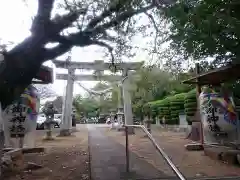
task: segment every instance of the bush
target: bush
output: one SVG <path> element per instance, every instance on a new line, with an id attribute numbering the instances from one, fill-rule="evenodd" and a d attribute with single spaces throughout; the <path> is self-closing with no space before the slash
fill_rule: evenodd
<path id="1" fill-rule="evenodd" d="M 151 102 L 145 104 L 143 110 L 144 108 L 145 113 L 150 112 L 152 117 L 156 117 L 158 115 L 161 120 L 164 116 L 166 124 L 179 124 L 179 113 L 183 111 L 185 111 L 188 123 L 191 124 L 190 119 L 190 118 L 194 116 L 197 109 L 196 89 L 194 89 L 186 93 L 182 93 L 167 97 L 164 99 Z"/>
<path id="2" fill-rule="evenodd" d="M 165 117 L 165 120 L 166 124 L 179 124 L 179 112 L 182 110 L 184 110 L 184 101 L 185 93 L 181 93 L 174 96 L 166 97 L 165 99 L 151 102 L 145 104 L 144 106 L 144 110 L 145 112 L 150 111 L 147 109 L 150 109 L 153 118 L 154 117 L 159 116 L 160 119 L 164 117 Z"/>
<path id="3" fill-rule="evenodd" d="M 190 124 L 192 123 L 190 119 L 194 116 L 197 109 L 197 102 L 196 93 L 196 89 L 192 90 L 185 94 L 184 105 L 186 115 L 188 123 Z"/>
<path id="4" fill-rule="evenodd" d="M 143 111 L 146 116 L 148 112 L 149 114 L 150 112 L 151 117 L 154 118 L 157 116 L 159 116 L 159 103 L 162 101 L 160 100 L 156 100 L 158 101 L 154 101 L 146 103 L 143 107 Z"/>
<path id="5" fill-rule="evenodd" d="M 182 111 L 184 111 L 184 104 L 185 94 L 187 93 L 179 93 L 181 94 L 176 94 L 176 95 L 171 97 L 170 100 L 170 109 L 171 119 L 170 124 L 179 124 L 179 113 Z"/>

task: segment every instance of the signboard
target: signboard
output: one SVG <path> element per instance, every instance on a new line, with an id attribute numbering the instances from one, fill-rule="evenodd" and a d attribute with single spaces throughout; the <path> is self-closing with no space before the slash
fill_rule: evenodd
<path id="1" fill-rule="evenodd" d="M 38 94 L 36 88 L 31 85 L 29 87 L 25 89 L 24 93 L 22 94 L 18 100 L 17 100 L 12 104 L 7 107 L 3 113 L 3 125 L 5 136 L 5 145 L 8 147 L 18 148 L 23 146 L 24 143 L 27 147 L 31 147 L 34 146 L 35 136 L 36 125 L 37 115 L 39 111 L 40 103 L 40 99 Z"/>
<path id="2" fill-rule="evenodd" d="M 53 75 L 53 69 L 49 67 L 45 66 L 41 66 L 39 71 L 36 75 L 35 79 L 40 80 L 35 82 L 36 83 L 43 82 L 45 84 L 49 83 L 53 83 L 54 78 Z"/>
<path id="3" fill-rule="evenodd" d="M 218 90 L 219 91 L 206 87 L 204 87 L 199 97 L 201 119 L 203 126 L 203 131 L 204 143 L 211 144 L 220 143 L 224 141 L 232 142 L 236 140 L 237 134 L 237 121 L 238 119 L 233 100 L 232 96 L 228 93 L 222 89 Z"/>

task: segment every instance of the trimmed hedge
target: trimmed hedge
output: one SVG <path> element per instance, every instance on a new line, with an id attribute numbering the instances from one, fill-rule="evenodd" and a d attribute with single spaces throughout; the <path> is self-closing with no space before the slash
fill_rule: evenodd
<path id="1" fill-rule="evenodd" d="M 175 96 L 171 97 L 170 102 L 170 106 L 171 120 L 171 124 L 179 124 L 179 113 L 182 111 L 184 111 L 184 105 L 185 93 L 180 93 L 182 94 L 176 94 Z"/>
<path id="2" fill-rule="evenodd" d="M 150 102 L 144 105 L 144 111 L 146 114 L 148 110 L 149 112 L 148 107 L 151 111 L 152 115 L 152 117 L 160 116 L 158 117 L 161 118 L 165 117 L 166 124 L 179 124 L 179 112 L 180 114 L 181 110 L 184 110 L 184 99 L 185 93 L 181 93 L 183 94 L 178 94 L 174 96 L 166 97 L 165 99 L 156 101 Z"/>
<path id="3" fill-rule="evenodd" d="M 187 93 L 186 92 L 184 103 L 185 112 L 186 114 L 188 123 L 191 124 L 191 122 L 190 118 L 193 117 L 197 109 L 197 104 L 196 93 L 196 89 L 192 90 Z"/>
<path id="4" fill-rule="evenodd" d="M 170 98 L 168 97 L 158 102 L 159 117 L 161 118 L 165 117 L 165 121 L 167 122 L 171 121 L 170 105 Z"/>
<path id="5" fill-rule="evenodd" d="M 195 113 L 197 109 L 196 89 L 193 89 L 187 93 L 183 93 L 177 94 L 173 96 L 169 96 L 164 99 L 146 103 L 143 107 L 143 112 L 145 115 L 150 113 L 153 118 L 157 116 L 161 119 L 165 117 L 166 124 L 179 124 L 179 113 L 183 111 L 185 111 L 187 118 L 188 123 L 191 124 L 190 119 Z"/>

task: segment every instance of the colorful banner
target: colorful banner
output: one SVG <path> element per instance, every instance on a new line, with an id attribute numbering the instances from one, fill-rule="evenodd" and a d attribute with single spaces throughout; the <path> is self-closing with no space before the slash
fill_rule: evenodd
<path id="1" fill-rule="evenodd" d="M 12 105 L 9 105 L 3 113 L 3 124 L 5 136 L 5 140 L 6 146 L 11 147 L 19 147 L 19 138 L 22 139 L 26 138 L 30 133 L 32 137 L 31 139 L 26 142 L 25 141 L 26 146 L 30 146 L 35 140 L 33 135 L 36 129 L 37 114 L 38 114 L 40 103 L 40 98 L 37 92 L 37 89 L 31 85 L 29 87 L 25 89 L 24 93 L 21 95 L 19 99 L 15 101 Z"/>
<path id="2" fill-rule="evenodd" d="M 203 87 L 202 92 L 199 97 L 200 110 L 202 123 L 203 124 L 204 138 L 204 142 L 207 143 L 217 143 L 221 142 L 225 140 L 232 141 L 236 140 L 237 134 L 237 125 L 237 119 L 238 121 L 237 113 L 235 109 L 235 107 L 232 96 L 228 93 L 222 88 L 218 90 L 214 90 L 213 88 Z"/>

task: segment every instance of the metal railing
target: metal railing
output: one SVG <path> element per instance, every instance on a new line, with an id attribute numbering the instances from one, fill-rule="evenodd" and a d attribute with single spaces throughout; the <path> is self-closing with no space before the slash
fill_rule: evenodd
<path id="1" fill-rule="evenodd" d="M 129 127 L 138 128 L 142 129 L 146 134 L 149 139 L 153 144 L 156 149 L 167 163 L 173 171 L 177 177 L 181 180 L 186 180 L 186 179 L 176 166 L 174 164 L 168 156 L 163 150 L 157 143 L 156 141 L 146 128 L 145 126 L 141 125 L 124 125 L 125 129 L 126 141 L 126 172 L 129 172 L 129 146 L 128 129 Z"/>

